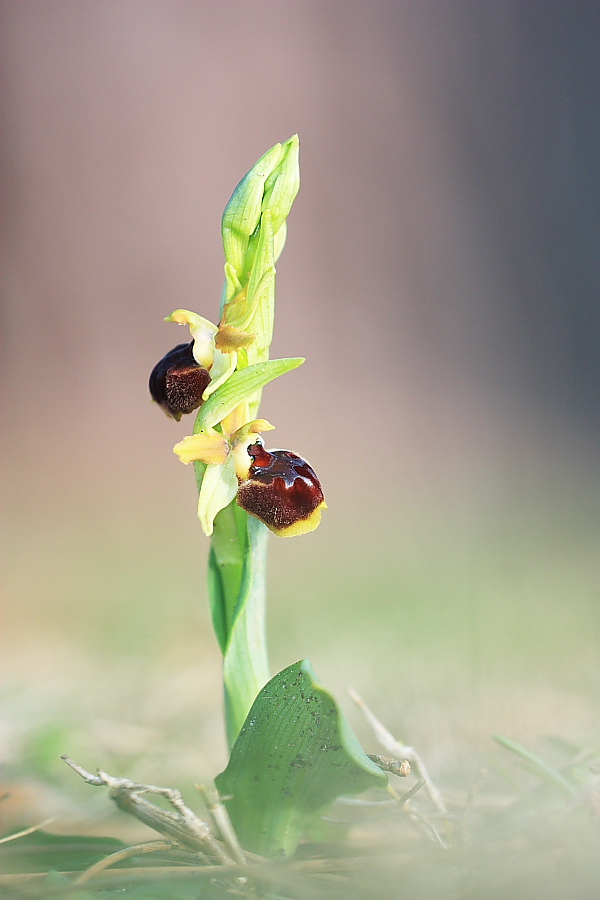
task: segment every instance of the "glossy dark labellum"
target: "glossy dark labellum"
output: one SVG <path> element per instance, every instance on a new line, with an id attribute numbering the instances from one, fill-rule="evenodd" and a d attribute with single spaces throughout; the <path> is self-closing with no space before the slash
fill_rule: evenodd
<path id="1" fill-rule="evenodd" d="M 166 414 L 179 421 L 183 415 L 188 414 L 197 409 L 202 403 L 202 394 L 210 382 L 210 373 L 195 360 L 192 350 L 194 342 L 187 344 L 180 344 L 166 354 L 152 370 L 149 380 L 149 387 L 153 400 L 159 404 Z"/>
<path id="2" fill-rule="evenodd" d="M 318 477 L 310 465 L 298 455 L 286 450 L 267 450 L 258 442 L 248 446 L 248 454 L 252 459 L 248 480 L 242 482 L 238 489 L 237 502 L 245 510 L 262 521 L 278 535 L 297 534 L 312 530 L 319 524 L 321 509 L 325 507 L 324 496 Z"/>

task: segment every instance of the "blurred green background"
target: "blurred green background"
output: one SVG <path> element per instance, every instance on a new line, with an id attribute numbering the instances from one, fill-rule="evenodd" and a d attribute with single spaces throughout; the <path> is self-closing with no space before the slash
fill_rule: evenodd
<path id="1" fill-rule="evenodd" d="M 106 795 L 84 788 L 58 758 L 65 751 L 87 767 L 186 789 L 225 767 L 219 657 L 209 625 L 205 584 L 206 541 L 196 521 L 194 475 L 178 463 L 170 449 L 192 426 L 167 420 L 149 400 L 146 378 L 157 359 L 184 337 L 161 319 L 180 305 L 216 319 L 222 281 L 219 218 L 236 182 L 270 145 L 300 133 L 302 187 L 289 221 L 288 245 L 278 265 L 278 305 L 273 356 L 306 355 L 306 365 L 267 388 L 260 412 L 278 427 L 271 442 L 309 458 L 323 481 L 329 508 L 317 533 L 300 539 L 270 541 L 270 641 L 274 671 L 305 655 L 344 706 L 368 750 L 379 749 L 344 693 L 352 685 L 397 736 L 417 746 L 437 780 L 454 790 L 465 787 L 497 752 L 489 735 L 500 731 L 534 748 L 552 734 L 583 748 L 599 739 L 599 579 L 600 163 L 600 6 L 586 3 L 440 2 L 94 2 L 11 0 L 0 3 L 3 65 L 3 334 L 4 576 L 0 745 L 3 780 L 14 798 L 0 806 L 2 828 L 56 814 L 55 828 L 108 829 Z"/>

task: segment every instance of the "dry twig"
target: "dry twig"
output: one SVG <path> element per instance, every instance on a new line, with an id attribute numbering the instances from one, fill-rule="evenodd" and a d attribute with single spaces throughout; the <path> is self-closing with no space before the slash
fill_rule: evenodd
<path id="1" fill-rule="evenodd" d="M 62 759 L 89 784 L 96 786 L 107 786 L 110 791 L 110 796 L 119 807 L 164 836 L 168 837 L 183 846 L 201 853 L 207 860 L 215 861 L 223 865 L 231 865 L 234 861 L 226 846 L 215 838 L 209 825 L 200 819 L 196 815 L 185 803 L 180 792 L 175 789 L 137 783 L 125 778 L 114 777 L 99 770 L 95 776 L 67 756 L 63 754 Z M 144 798 L 142 794 L 153 794 L 164 797 L 173 807 L 174 812 L 164 810 Z"/>

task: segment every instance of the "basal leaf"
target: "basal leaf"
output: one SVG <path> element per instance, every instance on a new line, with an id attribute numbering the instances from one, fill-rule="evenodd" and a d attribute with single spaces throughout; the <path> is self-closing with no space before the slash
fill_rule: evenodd
<path id="1" fill-rule="evenodd" d="M 358 793 L 373 787 L 385 788 L 388 777 L 366 755 L 332 696 L 319 684 L 308 660 L 303 660 L 285 669 L 267 683 L 255 700 L 232 750 L 228 767 L 215 779 L 218 789 L 225 802 L 240 840 L 247 849 L 266 856 L 290 855 L 294 852 L 303 833 L 327 805 L 341 795 Z"/>

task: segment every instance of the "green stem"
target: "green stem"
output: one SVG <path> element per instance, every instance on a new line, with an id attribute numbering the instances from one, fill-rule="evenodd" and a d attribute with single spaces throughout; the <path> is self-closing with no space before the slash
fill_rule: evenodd
<path id="1" fill-rule="evenodd" d="M 245 514 L 247 522 L 247 546 L 239 594 L 223 662 L 223 673 L 225 696 L 225 712 L 228 743 L 232 747 L 259 692 L 270 678 L 266 638 L 266 559 L 268 530 L 260 521 Z"/>
<path id="2" fill-rule="evenodd" d="M 209 558 L 208 577 L 209 602 L 213 624 L 223 657 L 223 669 L 226 729 L 229 746 L 232 746 L 258 693 L 269 678 L 269 671 L 266 638 L 266 557 L 268 530 L 262 523 L 246 514 L 234 501 L 217 515 L 215 520 Z"/>
<path id="3" fill-rule="evenodd" d="M 262 156 L 236 187 L 223 213 L 221 228 L 225 258 L 225 286 L 221 300 L 220 323 L 253 335 L 254 340 L 237 358 L 237 370 L 206 402 L 196 417 L 194 433 L 217 426 L 242 403 L 247 404 L 248 422 L 257 415 L 262 387 L 269 381 L 300 364 L 301 360 L 269 361 L 269 347 L 272 339 L 275 296 L 275 262 L 285 243 L 286 221 L 299 187 L 298 136 L 294 134 L 286 143 L 276 145 Z M 267 529 L 260 521 L 248 515 L 233 501 L 215 517 L 209 559 L 208 586 L 212 620 L 222 654 L 227 738 L 232 747 L 259 691 L 270 678 L 266 642 L 266 565 Z M 200 490 L 205 466 L 196 462 L 196 476 Z"/>

